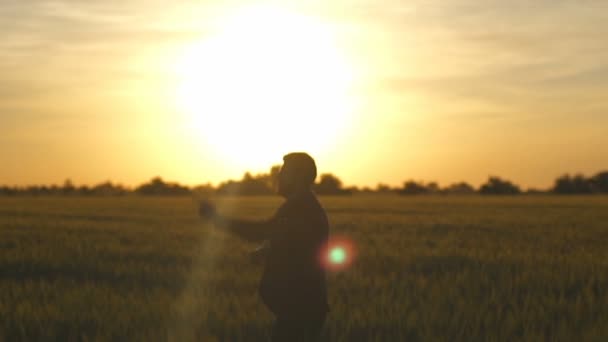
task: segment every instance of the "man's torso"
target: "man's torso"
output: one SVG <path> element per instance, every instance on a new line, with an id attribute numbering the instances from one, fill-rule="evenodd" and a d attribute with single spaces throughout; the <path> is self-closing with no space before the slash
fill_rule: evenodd
<path id="1" fill-rule="evenodd" d="M 320 258 L 321 249 L 328 239 L 328 222 L 325 212 L 312 192 L 296 196 L 287 200 L 278 210 L 272 221 L 275 227 L 270 237 L 270 245 L 265 267 L 260 286 L 260 295 L 271 311 L 278 315 L 301 315 L 325 313 L 329 310 L 327 300 L 325 273 L 321 265 Z"/>

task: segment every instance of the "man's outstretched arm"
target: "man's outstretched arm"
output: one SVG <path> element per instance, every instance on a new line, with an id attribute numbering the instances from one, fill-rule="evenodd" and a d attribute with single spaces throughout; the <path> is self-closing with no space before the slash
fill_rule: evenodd
<path id="1" fill-rule="evenodd" d="M 221 216 L 222 215 L 216 215 L 212 221 L 217 227 L 228 230 L 245 239 L 253 242 L 257 242 L 265 240 L 268 238 L 272 226 L 270 220 L 258 221 L 238 219 L 233 219 Z"/>
<path id="2" fill-rule="evenodd" d="M 259 221 L 228 218 L 218 214 L 214 205 L 209 202 L 205 201 L 200 203 L 199 209 L 199 213 L 201 217 L 214 223 L 219 228 L 226 229 L 247 240 L 255 242 L 256 241 L 262 241 L 268 238 L 269 235 L 272 228 L 272 221 L 270 220 Z"/>

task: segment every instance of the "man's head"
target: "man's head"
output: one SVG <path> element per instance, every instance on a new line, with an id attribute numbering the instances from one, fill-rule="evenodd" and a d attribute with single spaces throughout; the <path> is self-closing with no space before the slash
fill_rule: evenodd
<path id="1" fill-rule="evenodd" d="M 293 194 L 310 189 L 314 183 L 317 173 L 315 162 L 307 153 L 298 152 L 296 153 L 289 153 L 282 158 L 284 162 L 278 176 L 278 193 L 285 197 L 291 196 Z"/>

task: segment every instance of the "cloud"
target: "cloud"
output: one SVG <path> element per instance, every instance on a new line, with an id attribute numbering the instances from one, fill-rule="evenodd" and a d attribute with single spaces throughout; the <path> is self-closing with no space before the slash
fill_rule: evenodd
<path id="1" fill-rule="evenodd" d="M 470 113 L 466 117 L 482 116 L 487 117 L 506 116 L 519 120 L 526 118 L 564 118 L 576 115 L 597 118 L 608 109 L 602 94 L 608 92 L 608 44 L 604 43 L 608 33 L 608 3 L 601 1 L 574 2 L 570 1 L 416 1 L 411 3 L 415 10 L 399 14 L 376 12 L 377 17 L 369 19 L 378 32 L 375 37 L 385 40 L 384 55 L 391 53 L 390 66 L 383 60 L 379 65 L 386 69 L 373 80 L 380 91 L 424 98 L 423 103 L 429 106 L 428 112 L 463 113 L 466 107 Z"/>
<path id="2" fill-rule="evenodd" d="M 101 93 L 104 88 L 114 89 L 118 84 L 147 78 L 158 73 L 157 69 L 149 70 L 143 75 L 138 57 L 159 54 L 183 43 L 199 39 L 204 32 L 204 25 L 181 22 L 179 13 L 186 12 L 192 8 L 188 3 L 178 6 L 160 3 L 151 4 L 145 1 L 67 1 L 33 0 L 29 1 L 12 1 L 0 6 L 0 29 L 3 33 L 0 45 L 0 111 L 10 108 L 23 108 L 41 105 L 39 100 L 55 97 L 55 101 L 65 101 L 66 93 L 75 96 L 77 92 L 93 95 Z M 32 103 L 33 98 L 39 102 Z"/>
<path id="3" fill-rule="evenodd" d="M 417 0 L 407 1 L 335 1 L 319 3 L 312 10 L 330 15 L 361 29 L 352 31 L 351 37 L 361 45 L 354 51 L 375 78 L 369 81 L 383 91 L 396 93 L 413 92 L 440 100 L 487 103 L 499 106 L 541 107 L 544 100 L 550 109 L 554 100 L 571 92 L 595 101 L 594 94 L 605 90 L 608 77 L 608 45 L 603 43 L 608 34 L 608 3 L 601 1 L 535 1 Z M 84 88 L 107 84 L 103 79 L 126 80 L 146 77 L 129 62 L 136 56 L 150 50 L 169 50 L 181 43 L 199 38 L 204 33 L 207 8 L 220 2 L 182 2 L 178 5 L 169 2 L 129 1 L 69 1 L 33 0 L 9 2 L 0 7 L 0 29 L 4 33 L 0 45 L 0 73 L 6 76 L 0 81 L 0 101 L 21 97 L 53 92 L 57 89 Z"/>

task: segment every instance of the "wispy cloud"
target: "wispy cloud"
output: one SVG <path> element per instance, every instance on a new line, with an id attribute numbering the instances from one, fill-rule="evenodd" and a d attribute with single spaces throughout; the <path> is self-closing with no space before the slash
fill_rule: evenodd
<path id="1" fill-rule="evenodd" d="M 196 3 L 183 3 L 178 6 L 160 2 L 152 3 L 144 1 L 68 1 L 35 0 L 31 1 L 11 1 L 0 5 L 0 30 L 3 34 L 0 43 L 0 115 L 9 115 L 15 108 L 34 107 L 44 101 L 53 102 L 68 102 L 66 96 L 78 93 L 98 94 L 107 89 L 117 88 L 117 83 L 146 78 L 136 60 L 141 55 L 166 50 L 185 42 L 200 38 L 205 25 L 180 22 L 180 14 L 196 7 Z M 158 70 L 147 70 L 152 76 Z"/>
<path id="2" fill-rule="evenodd" d="M 608 34 L 608 3 L 601 1 L 534 1 L 410 1 L 413 10 L 395 13 L 388 7 L 385 12 L 379 11 L 368 19 L 383 38 L 388 51 L 393 55 L 390 65 L 380 64 L 387 70 L 379 74 L 376 81 L 380 90 L 405 95 L 416 94 L 425 98 L 433 107 L 432 111 L 442 110 L 448 113 L 459 113 L 467 105 L 470 111 L 509 113 L 508 117 L 521 118 L 527 116 L 562 117 L 566 114 L 598 117 L 599 112 L 608 110 L 602 93 L 608 93 L 608 45 L 604 42 Z"/>

